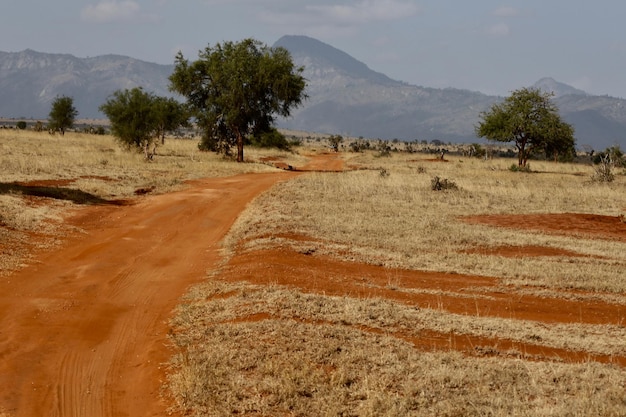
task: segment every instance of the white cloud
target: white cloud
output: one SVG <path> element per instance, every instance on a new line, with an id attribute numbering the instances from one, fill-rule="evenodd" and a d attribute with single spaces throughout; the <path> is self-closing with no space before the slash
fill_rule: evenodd
<path id="1" fill-rule="evenodd" d="M 493 36 L 497 37 L 501 37 L 508 36 L 510 33 L 510 26 L 504 23 L 498 23 L 487 28 L 486 31 L 487 34 Z"/>
<path id="2" fill-rule="evenodd" d="M 419 7 L 411 1 L 387 0 L 363 0 L 357 3 L 346 5 L 314 5 L 306 6 L 306 10 L 316 13 L 319 17 L 328 19 L 333 21 L 347 23 L 366 23 L 374 21 L 386 21 L 400 19 L 413 15 L 419 12 Z"/>
<path id="3" fill-rule="evenodd" d="M 258 11 L 257 17 L 260 21 L 273 28 L 276 32 L 287 33 L 299 33 L 322 39 L 331 39 L 339 37 L 349 37 L 356 36 L 362 30 L 364 25 L 403 19 L 419 13 L 420 9 L 413 0 L 346 0 L 339 2 L 329 2 L 323 1 L 315 2 L 275 0 L 276 7 L 266 7 Z"/>
<path id="4" fill-rule="evenodd" d="M 104 0 L 94 5 L 89 5 L 84 8 L 81 13 L 81 17 L 83 20 L 96 22 L 106 22 L 132 19 L 138 16 L 140 11 L 140 6 L 136 1 L 130 0 L 117 1 L 115 0 Z"/>

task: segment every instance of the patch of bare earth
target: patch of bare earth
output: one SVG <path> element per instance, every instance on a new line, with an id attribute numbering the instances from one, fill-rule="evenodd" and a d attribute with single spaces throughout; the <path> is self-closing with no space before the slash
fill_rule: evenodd
<path id="1" fill-rule="evenodd" d="M 511 288 L 503 287 L 496 278 L 434 272 L 398 270 L 338 260 L 325 256 L 299 253 L 285 248 L 244 252 L 233 257 L 216 279 L 232 282 L 246 282 L 255 285 L 278 285 L 297 289 L 302 292 L 332 296 L 390 300 L 417 308 L 424 308 L 467 316 L 529 321 L 546 324 L 565 324 L 622 325 L 626 320 L 626 306 L 598 301 L 577 300 L 554 297 L 542 297 L 519 293 Z M 540 343 L 525 343 L 497 337 L 483 337 L 465 334 L 443 333 L 427 329 L 421 331 L 419 337 L 404 336 L 401 330 L 385 329 L 400 338 L 408 340 L 421 350 L 457 350 L 469 355 L 508 355 L 513 350 L 518 355 L 535 359 L 583 362 L 590 360 L 626 366 L 626 355 L 596 355 L 586 352 L 544 346 Z"/>
<path id="2" fill-rule="evenodd" d="M 608 216 L 580 213 L 551 213 L 545 214 L 507 215 L 484 215 L 468 216 L 463 218 L 466 222 L 518 229 L 534 230 L 563 235 L 577 235 L 600 239 L 626 241 L 626 225 L 619 216 Z"/>

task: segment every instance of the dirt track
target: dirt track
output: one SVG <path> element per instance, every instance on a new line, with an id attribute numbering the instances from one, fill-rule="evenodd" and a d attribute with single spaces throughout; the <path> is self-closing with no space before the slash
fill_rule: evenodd
<path id="1" fill-rule="evenodd" d="M 81 208 L 69 222 L 87 231 L 86 235 L 73 236 L 58 250 L 39 256 L 33 265 L 2 279 L 0 289 L 0 416 L 141 416 L 164 415 L 166 404 L 157 398 L 164 373 L 161 364 L 168 359 L 166 320 L 186 288 L 202 279 L 219 258 L 218 243 L 249 201 L 272 185 L 297 174 L 280 173 L 244 175 L 229 178 L 194 181 L 186 190 L 170 194 L 144 197 L 127 206 L 103 205 Z"/>
<path id="2" fill-rule="evenodd" d="M 164 416 L 167 405 L 158 392 L 165 375 L 163 365 L 171 355 L 167 345 L 167 320 L 186 289 L 203 278 L 219 260 L 219 243 L 249 201 L 275 183 L 299 175 L 293 170 L 268 174 L 255 174 L 191 182 L 185 190 L 166 195 L 145 196 L 128 205 L 97 205 L 79 209 L 70 222 L 87 232 L 83 235 L 70 236 L 60 249 L 38 256 L 35 264 L 0 280 L 0 416 Z M 282 249 L 236 254 L 221 273 L 220 279 L 289 285 L 308 292 L 361 297 L 380 297 L 426 308 L 433 307 L 459 314 L 474 314 L 550 323 L 622 324 L 626 311 L 622 306 L 600 301 L 569 300 L 503 292 L 498 279 L 483 277 L 395 270 L 340 261 L 318 255 L 311 256 Z M 626 366 L 626 356 L 610 357 L 547 347 L 541 344 L 524 344 L 498 338 L 480 338 L 423 331 L 419 338 L 407 337 L 398 329 L 396 336 L 407 340 L 422 350 L 455 349 L 474 355 L 474 346 L 488 346 L 494 353 L 513 349 L 541 360 L 557 359 L 573 362 L 592 360 Z M 342 161 L 330 155 L 313 159 L 307 170 L 342 170 Z M 530 256 L 524 248 L 517 248 L 513 256 Z M 617 239 L 623 238 L 624 229 L 620 229 Z M 393 289 L 389 285 L 390 275 L 394 282 Z"/>

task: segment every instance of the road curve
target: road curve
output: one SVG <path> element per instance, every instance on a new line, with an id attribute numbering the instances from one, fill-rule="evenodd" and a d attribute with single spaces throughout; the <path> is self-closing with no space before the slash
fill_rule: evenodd
<path id="1" fill-rule="evenodd" d="M 167 405 L 159 393 L 165 373 L 163 365 L 170 353 L 166 345 L 167 319 L 189 285 L 202 280 L 219 259 L 219 243 L 248 202 L 275 183 L 297 175 L 289 171 L 193 181 L 184 190 L 164 195 L 146 196 L 127 206 L 92 206 L 79 209 L 70 222 L 85 230 L 85 234 L 69 237 L 61 248 L 38 256 L 33 264 L 7 277 L 0 278 L 0 417 L 68 416 L 77 417 L 164 415 Z"/>

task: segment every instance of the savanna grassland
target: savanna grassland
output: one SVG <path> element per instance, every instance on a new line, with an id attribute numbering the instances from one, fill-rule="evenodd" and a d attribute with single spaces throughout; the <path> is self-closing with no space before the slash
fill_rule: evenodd
<path id="1" fill-rule="evenodd" d="M 55 245 L 58 239 L 70 231 L 63 228 L 63 218 L 74 209 L 91 204 L 123 204 L 127 200 L 149 193 L 165 193 L 183 187 L 185 181 L 205 177 L 222 177 L 248 172 L 266 172 L 274 170 L 265 164 L 238 164 L 211 153 L 199 152 L 195 140 L 168 140 L 159 150 L 158 161 L 151 163 L 145 162 L 142 154 L 125 150 L 110 136 L 68 132 L 64 136 L 18 129 L 0 129 L 0 230 L 1 270 L 6 272 L 22 264 L 33 246 L 42 249 Z M 261 157 L 265 151 L 253 149 L 252 154 Z"/>
<path id="2" fill-rule="evenodd" d="M 349 171 L 341 173 L 309 173 L 279 184 L 253 202 L 232 229 L 223 247 L 228 259 L 204 284 L 192 290 L 173 321 L 173 339 L 178 349 L 170 382 L 180 408 L 194 415 L 448 415 L 623 415 L 626 411 L 626 226 L 620 217 L 626 209 L 625 176 L 610 184 L 592 182 L 592 166 L 531 161 L 533 173 L 510 172 L 511 160 L 483 160 L 448 156 L 443 163 L 423 154 L 392 153 L 388 158 L 374 153 L 339 153 Z M 457 189 L 433 191 L 430 186 L 435 175 L 455 184 Z"/>
<path id="3" fill-rule="evenodd" d="M 510 172 L 511 159 L 485 160 L 448 155 L 440 162 L 426 154 L 393 152 L 386 158 L 375 152 L 327 154 L 323 142 L 309 142 L 292 153 L 246 149 L 247 163 L 237 164 L 212 154 L 198 152 L 195 140 L 167 140 L 153 163 L 144 162 L 141 155 L 122 150 L 110 136 L 67 134 L 63 137 L 16 131 L 0 132 L 0 248 L 4 275 L 28 262 L 32 253 L 59 245 L 68 233 L 82 233 L 63 224 L 64 217 L 90 204 L 125 204 L 146 194 L 166 193 L 185 187 L 185 180 L 250 172 L 274 172 L 273 165 L 316 168 L 275 185 L 248 205 L 223 242 L 221 267 L 207 271 L 206 281 L 190 290 L 172 315 L 170 335 L 172 357 L 162 395 L 171 405 L 171 412 L 183 415 L 412 416 L 617 416 L 626 415 L 626 205 L 626 177 L 620 168 L 613 183 L 593 182 L 593 166 L 531 161 L 532 173 Z M 440 192 L 431 190 L 434 176 L 456 185 Z"/>

